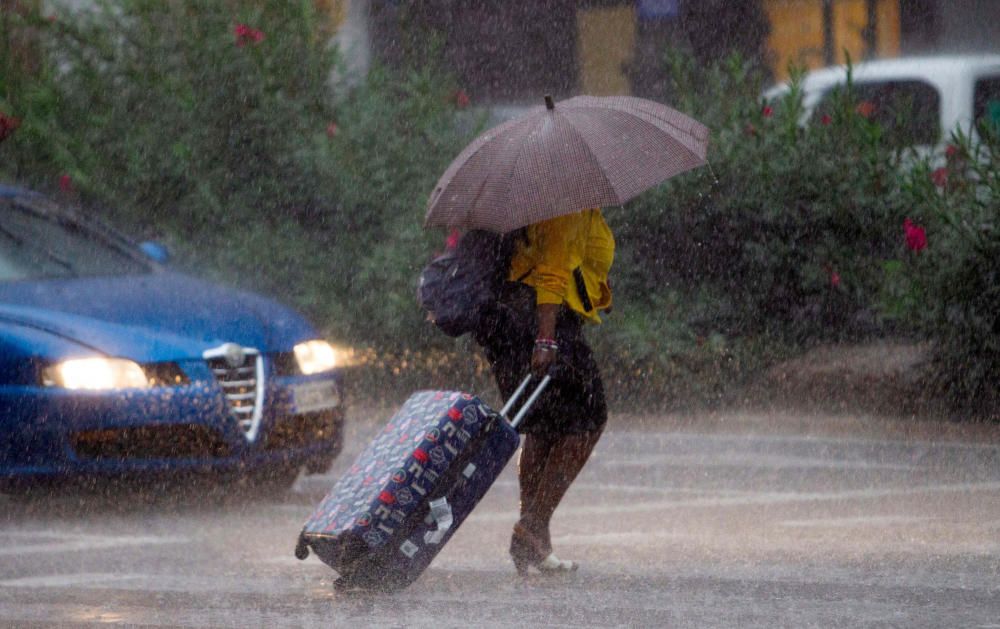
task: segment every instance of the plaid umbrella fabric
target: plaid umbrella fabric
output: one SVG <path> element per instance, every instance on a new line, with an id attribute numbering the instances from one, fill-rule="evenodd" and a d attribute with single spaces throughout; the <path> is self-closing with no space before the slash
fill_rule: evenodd
<path id="1" fill-rule="evenodd" d="M 709 129 L 691 118 L 664 105 L 641 98 L 578 96 L 555 104 L 546 96 L 546 104 L 484 133 L 463 150 L 442 175 L 430 197 L 424 225 L 488 230 L 503 233 L 529 224 L 587 208 L 620 205 L 663 180 L 705 164 Z"/>

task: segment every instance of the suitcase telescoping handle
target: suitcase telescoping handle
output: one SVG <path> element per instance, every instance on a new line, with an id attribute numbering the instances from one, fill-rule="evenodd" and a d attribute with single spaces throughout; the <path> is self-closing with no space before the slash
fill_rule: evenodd
<path id="1" fill-rule="evenodd" d="M 542 393 L 551 380 L 551 375 L 545 375 L 540 382 L 520 408 L 514 418 L 510 420 L 511 427 L 516 429 L 541 393 Z M 501 415 L 506 417 L 528 386 L 533 377 L 530 373 L 521 383 L 513 394 L 500 411 Z"/>

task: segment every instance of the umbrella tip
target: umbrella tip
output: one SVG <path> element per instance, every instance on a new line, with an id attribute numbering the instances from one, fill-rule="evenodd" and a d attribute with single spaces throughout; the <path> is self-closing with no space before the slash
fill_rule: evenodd
<path id="1" fill-rule="evenodd" d="M 549 94 L 545 94 L 544 98 L 547 110 L 554 110 L 554 102 L 552 96 Z"/>

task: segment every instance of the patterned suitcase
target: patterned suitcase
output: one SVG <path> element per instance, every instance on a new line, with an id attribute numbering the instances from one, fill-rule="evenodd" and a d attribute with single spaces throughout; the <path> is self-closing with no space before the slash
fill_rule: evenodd
<path id="1" fill-rule="evenodd" d="M 442 391 L 422 391 L 413 394 L 328 494 L 303 526 L 294 555 L 304 560 L 311 550 L 338 573 L 338 586 L 391 590 L 405 587 L 418 578 L 493 483 L 521 443 L 515 427 L 550 380 L 545 376 L 511 422 L 505 417 L 530 383 L 529 375 L 499 413 L 472 395 Z"/>

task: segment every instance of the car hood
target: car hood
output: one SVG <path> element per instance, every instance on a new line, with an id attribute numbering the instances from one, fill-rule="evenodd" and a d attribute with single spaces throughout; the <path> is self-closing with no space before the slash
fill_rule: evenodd
<path id="1" fill-rule="evenodd" d="M 127 357 L 144 362 L 152 362 L 199 358 L 205 349 L 232 342 L 264 351 L 288 351 L 298 342 L 316 336 L 312 327 L 297 313 L 271 300 L 246 292 L 224 287 L 172 272 L 162 271 L 144 275 L 24 282 L 0 283 L 0 321 L 41 329 L 110 355 Z"/>

